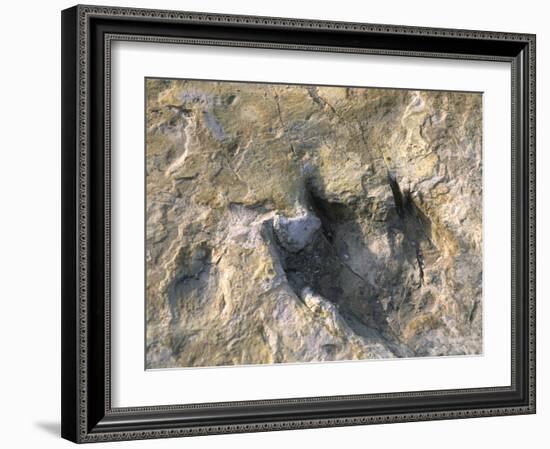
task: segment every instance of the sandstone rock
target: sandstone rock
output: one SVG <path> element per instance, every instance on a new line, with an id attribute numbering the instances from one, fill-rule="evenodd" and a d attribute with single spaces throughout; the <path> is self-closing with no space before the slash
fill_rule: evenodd
<path id="1" fill-rule="evenodd" d="M 388 89 L 273 85 L 267 84 L 147 79 L 146 367 L 153 368 L 253 364 L 477 354 L 482 350 L 482 103 L 481 94 Z"/>

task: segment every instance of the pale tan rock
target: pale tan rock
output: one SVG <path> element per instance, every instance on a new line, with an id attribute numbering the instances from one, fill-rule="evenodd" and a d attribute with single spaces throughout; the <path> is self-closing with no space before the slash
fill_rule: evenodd
<path id="1" fill-rule="evenodd" d="M 424 356 L 478 354 L 482 351 L 482 95 L 470 93 L 147 79 L 146 342 L 146 366 L 152 368 L 279 363 Z"/>

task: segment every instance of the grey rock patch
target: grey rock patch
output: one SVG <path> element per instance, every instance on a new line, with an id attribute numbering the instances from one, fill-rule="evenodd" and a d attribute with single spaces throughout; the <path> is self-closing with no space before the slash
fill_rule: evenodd
<path id="1" fill-rule="evenodd" d="M 303 250 L 308 244 L 312 242 L 316 234 L 321 227 L 321 220 L 309 212 L 304 212 L 303 214 L 289 218 L 282 215 L 276 215 L 273 221 L 273 227 L 277 238 L 281 245 L 287 250 L 291 252 L 297 252 Z"/>

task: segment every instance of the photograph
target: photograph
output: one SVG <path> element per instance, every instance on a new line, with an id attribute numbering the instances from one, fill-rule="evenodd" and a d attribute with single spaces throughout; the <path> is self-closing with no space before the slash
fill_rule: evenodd
<path id="1" fill-rule="evenodd" d="M 483 354 L 483 162 L 483 93 L 348 86 L 309 85 L 185 79 L 145 78 L 146 174 L 146 293 L 146 369 L 478 355 Z"/>

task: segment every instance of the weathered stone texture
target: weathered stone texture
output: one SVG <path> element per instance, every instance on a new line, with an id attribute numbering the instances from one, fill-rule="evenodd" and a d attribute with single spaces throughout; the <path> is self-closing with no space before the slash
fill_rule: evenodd
<path id="1" fill-rule="evenodd" d="M 478 354 L 482 349 L 482 94 L 366 88 L 324 87 L 149 79 L 147 89 L 146 331 L 147 368 L 202 366 Z"/>

